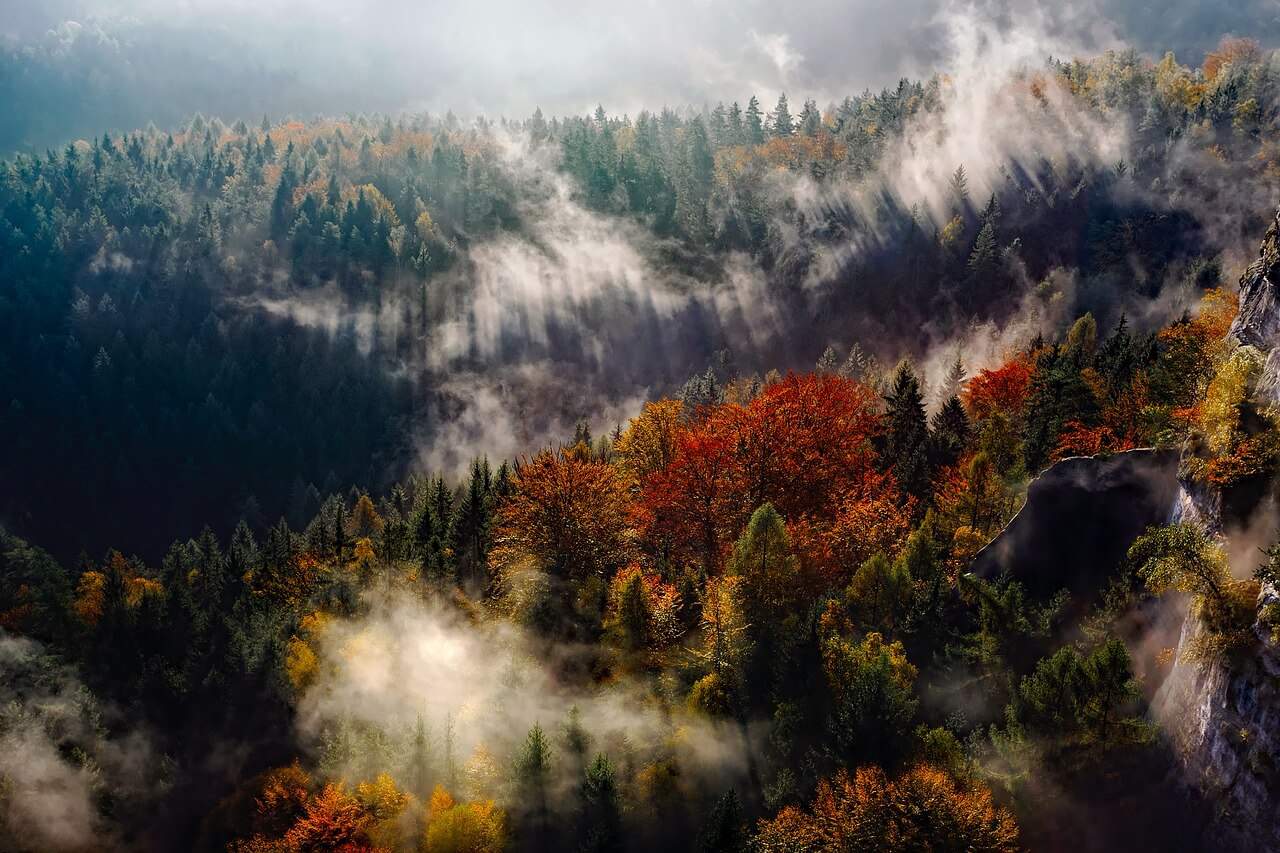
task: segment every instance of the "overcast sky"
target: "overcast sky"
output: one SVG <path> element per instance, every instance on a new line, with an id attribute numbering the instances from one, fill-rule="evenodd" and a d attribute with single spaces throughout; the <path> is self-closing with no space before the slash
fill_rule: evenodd
<path id="1" fill-rule="evenodd" d="M 745 98 L 754 91 L 766 98 L 786 89 L 794 102 L 811 95 L 823 105 L 846 94 L 893 84 L 902 75 L 921 76 L 947 67 L 949 17 L 973 14 L 997 27 L 1030 27 L 1044 36 L 1046 53 L 1086 53 L 1127 43 L 1149 53 L 1172 49 L 1192 63 L 1225 32 L 1253 35 L 1270 46 L 1280 41 L 1280 0 L 1091 0 L 1043 3 L 1038 0 L 981 0 L 975 5 L 932 0 L 637 0 L 626 3 L 559 0 L 119 0 L 0 0 L 0 30 L 17 41 L 50 40 L 46 32 L 69 20 L 88 26 L 78 32 L 93 32 L 95 20 L 126 43 L 141 32 L 172 31 L 188 45 L 191 64 L 200 65 L 203 49 L 225 57 L 229 43 L 245 65 L 292 73 L 309 85 L 330 87 L 344 102 L 333 109 L 363 109 L 362 95 L 382 107 L 390 101 L 405 107 L 524 117 L 536 104 L 553 113 L 584 112 L 600 101 L 612 112 Z"/>

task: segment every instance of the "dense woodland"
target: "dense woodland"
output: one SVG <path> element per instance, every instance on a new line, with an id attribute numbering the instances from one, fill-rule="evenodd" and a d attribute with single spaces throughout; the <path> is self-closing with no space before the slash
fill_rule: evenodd
<path id="1" fill-rule="evenodd" d="M 1062 458 L 1150 447 L 1188 447 L 1185 476 L 1246 497 L 1275 472 L 1280 423 L 1251 399 L 1262 357 L 1225 339 L 1237 307 L 1221 259 L 1258 239 L 1280 168 L 1280 58 L 1232 40 L 1197 70 L 1124 53 L 1046 66 L 1011 83 L 1025 102 L 1131 123 L 1127 160 L 1027 158 L 1009 165 L 994 192 L 975 198 L 961 162 L 926 206 L 895 195 L 882 161 L 947 106 L 943 77 L 831 105 L 735 103 L 713 109 L 463 125 L 452 116 L 229 124 L 198 117 L 181 129 L 106 136 L 6 162 L 0 177 L 0 505 L 0 653 L 8 677 L 0 738 L 47 746 L 49 764 L 87 790 L 96 844 L 145 849 L 434 851 L 692 849 L 703 851 L 1048 850 L 1082 839 L 1073 801 L 1104 797 L 1122 809 L 1164 807 L 1170 846 L 1192 837 L 1198 807 L 1164 783 L 1170 757 L 1146 707 L 1171 661 L 1139 643 L 1130 615 L 1172 590 L 1187 595 L 1210 627 L 1197 655 L 1232 655 L 1275 560 L 1253 580 L 1233 579 L 1218 544 L 1190 525 L 1151 529 L 1089 597 L 1037 596 L 1013 578 L 975 578 L 969 561 L 1017 512 L 1030 478 Z M 441 372 L 427 352 L 442 317 L 437 288 L 459 288 L 474 246 L 529 227 L 527 193 L 548 192 L 509 164 L 513 136 L 527 157 L 551 154 L 583 207 L 649 233 L 662 261 L 694 280 L 746 255 L 809 327 L 788 328 L 788 353 L 697 361 L 625 424 L 601 424 L 586 410 L 575 434 L 511 460 L 477 458 L 464 476 L 415 470 L 407 435 L 428 412 Z M 423 625 L 509 663 L 479 708 L 442 685 L 420 685 L 417 712 L 385 711 L 405 672 L 392 672 L 335 712 L 338 689 L 375 658 L 384 625 Z M 1012 317 L 1029 299 L 1062 327 L 1010 343 L 995 364 L 973 370 L 958 349 L 943 380 L 924 383 L 910 329 Z M 320 328 L 254 306 L 282 288 L 334 288 L 354 305 L 397 304 L 405 319 L 392 335 Z M 79 849 L 84 839 L 59 840 L 5 810 L 0 821 L 4 849 Z M 648 722 L 643 738 L 591 711 L 613 695 Z M 537 677 L 555 686 L 557 717 L 521 710 Z M 25 797 L 22 776 L 0 761 L 0 803 Z M 836 283 L 816 296 L 801 285 L 820 269 Z M 121 757 L 146 742 L 145 773 Z"/>

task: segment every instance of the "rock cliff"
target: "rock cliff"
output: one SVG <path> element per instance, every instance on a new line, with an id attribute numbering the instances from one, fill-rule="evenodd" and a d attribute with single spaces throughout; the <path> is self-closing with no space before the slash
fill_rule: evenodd
<path id="1" fill-rule="evenodd" d="M 1185 659 L 1183 652 L 1203 628 L 1192 614 L 1183 623 L 1176 662 L 1154 703 L 1154 711 L 1167 732 L 1187 782 L 1200 791 L 1214 807 L 1213 825 L 1204 842 L 1209 849 L 1232 850 L 1280 851 L 1280 649 L 1272 642 L 1268 627 L 1255 622 L 1251 646 L 1228 658 L 1207 664 Z M 1242 345 L 1251 345 L 1268 354 L 1266 364 L 1253 396 L 1259 405 L 1280 405 L 1280 240 L 1280 210 L 1263 240 L 1259 258 L 1246 271 L 1240 283 L 1240 310 L 1229 335 Z M 1222 529 L 1221 495 L 1185 480 L 1171 513 L 1171 521 L 1195 519 L 1214 532 Z M 1278 599 L 1278 591 L 1264 584 L 1259 599 L 1259 608 Z"/>

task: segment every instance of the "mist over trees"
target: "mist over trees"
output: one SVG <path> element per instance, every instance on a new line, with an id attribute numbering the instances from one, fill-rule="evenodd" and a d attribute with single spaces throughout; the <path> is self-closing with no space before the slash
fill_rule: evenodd
<path id="1" fill-rule="evenodd" d="M 1063 162 L 1031 151 L 996 171 L 980 197 L 960 162 L 913 204 L 895 190 L 892 167 L 901 147 L 932 126 L 946 103 L 938 78 L 847 100 L 825 112 L 806 101 L 793 121 L 784 98 L 770 110 L 736 101 L 707 111 L 549 119 L 539 113 L 519 125 L 462 127 L 452 116 L 247 125 L 197 117 L 180 133 L 104 134 L 44 156 L 9 160 L 2 189 L 6 400 L 0 472 L 23 488 L 6 495 L 5 516 L 67 559 L 123 539 L 154 558 L 173 529 L 195 531 L 207 520 L 225 532 L 242 516 L 262 530 L 282 514 L 301 525 L 323 495 L 358 484 L 380 489 L 405 472 L 418 453 L 414 430 L 430 443 L 470 397 L 447 383 L 460 370 L 550 360 L 549 372 L 603 395 L 621 388 L 674 390 L 726 350 L 744 371 L 812 365 L 826 345 L 860 341 L 869 356 L 923 356 L 974 322 L 1056 317 L 1091 309 L 1106 323 L 1193 299 L 1265 208 L 1223 198 L 1229 177 L 1271 182 L 1265 127 L 1277 103 L 1270 55 L 1234 41 L 1207 74 L 1115 53 L 1089 64 L 1057 64 L 1019 79 L 1031 110 L 1050 90 L 1084 116 L 1097 112 L 1134 123 L 1127 161 L 1101 162 L 1085 147 Z M 634 259 L 594 258 L 576 241 L 541 255 L 541 241 L 626 219 L 636 223 L 616 248 Z M 513 240 L 531 240 L 516 258 L 548 283 L 593 263 L 570 290 L 528 290 L 506 254 Z M 524 431 L 545 436 L 547 419 L 523 402 Z M 636 332 L 660 341 L 660 360 L 637 351 Z M 704 282 L 739 279 L 744 258 L 753 289 Z M 593 417 L 590 396 L 561 420 Z M 516 164 L 548 157 L 551 171 Z"/>
<path id="2" fill-rule="evenodd" d="M 1155 844 L 1201 837 L 1206 808 L 1172 781 L 1173 757 L 1148 712 L 1172 661 L 1139 622 L 1181 593 L 1205 622 L 1198 659 L 1225 661 L 1252 642 L 1258 595 L 1275 568 L 1236 578 L 1220 541 L 1191 523 L 1150 529 L 1117 566 L 1089 567 L 1105 589 L 973 575 L 973 559 L 1019 511 L 1030 479 L 1063 459 L 1183 447 L 1186 482 L 1223 491 L 1229 507 L 1257 505 L 1280 461 L 1280 423 L 1259 392 L 1264 356 L 1227 340 L 1238 306 L 1228 280 L 1253 255 L 1280 179 L 1280 60 L 1251 41 L 1228 38 L 1197 69 L 1124 51 L 1027 67 L 997 78 L 935 76 L 821 105 L 800 93 L 681 109 L 464 122 L 451 112 L 244 121 L 198 116 L 169 128 L 106 132 L 4 162 L 0 175 L 0 847 L 26 849 L 362 850 L 1013 850 L 1126 843 L 1134 809 L 1161 808 Z"/>

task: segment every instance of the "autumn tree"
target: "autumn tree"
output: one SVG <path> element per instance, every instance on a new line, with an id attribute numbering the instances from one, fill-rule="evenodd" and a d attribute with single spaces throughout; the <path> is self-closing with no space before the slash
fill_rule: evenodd
<path id="1" fill-rule="evenodd" d="M 622 466 L 635 483 L 639 483 L 645 477 L 670 465 L 675 458 L 683 408 L 681 401 L 665 399 L 646 403 L 637 417 L 632 420 L 614 447 Z"/>
<path id="2" fill-rule="evenodd" d="M 361 494 L 357 501 L 347 521 L 347 533 L 355 539 L 371 539 L 382 529 L 384 522 L 368 494 Z"/>
<path id="3" fill-rule="evenodd" d="M 751 648 L 743 598 L 741 576 L 726 575 L 708 579 L 704 588 L 701 610 L 702 630 L 702 644 L 700 655 L 708 673 L 694 685 L 689 698 L 690 705 L 713 714 L 727 714 L 737 709 L 742 697 L 744 670 Z"/>
<path id="4" fill-rule="evenodd" d="M 517 468 L 512 496 L 505 502 L 499 514 L 491 567 L 499 572 L 515 566 L 522 558 L 531 558 L 538 568 L 559 577 L 580 580 L 595 576 L 603 577 L 625 562 L 630 549 L 627 525 L 629 502 L 626 487 L 614 466 L 573 457 L 569 454 L 544 450 Z"/>
<path id="5" fill-rule="evenodd" d="M 325 853 L 336 850 L 373 851 L 373 846 L 367 834 L 374 824 L 374 818 L 355 797 L 341 785 L 332 783 L 325 786 L 319 794 L 308 800 L 303 814 L 284 835 L 286 849 L 303 853 Z"/>
<path id="6" fill-rule="evenodd" d="M 658 576 L 645 573 L 636 563 L 617 572 L 610 582 L 605 617 L 603 623 L 604 629 L 615 637 L 623 648 L 633 651 L 648 647 L 659 649 L 674 641 L 682 631 L 680 620 L 680 594 L 673 585 L 662 581 Z"/>
<path id="7" fill-rule="evenodd" d="M 792 524 L 792 533 L 805 575 L 805 582 L 819 592 L 843 588 L 860 565 L 876 553 L 893 553 L 900 547 L 910 531 L 914 502 L 898 490 L 890 475 L 868 472 L 860 484 L 852 488 L 837 501 L 833 515 L 828 523 L 813 523 L 807 518 Z"/>
<path id="8" fill-rule="evenodd" d="M 768 385 L 746 405 L 724 404 L 710 409 L 705 418 L 680 436 L 674 462 L 648 479 L 642 497 L 645 539 L 671 542 L 677 556 L 698 560 L 708 575 L 720 570 L 725 552 L 757 507 L 770 502 L 780 514 L 808 530 L 804 549 L 823 561 L 824 536 L 842 502 L 860 499 L 887 486 L 875 478 L 871 440 L 881 429 L 874 391 L 862 384 L 836 375 L 790 375 Z"/>
<path id="9" fill-rule="evenodd" d="M 726 436 L 699 428 L 684 434 L 679 438 L 677 455 L 671 465 L 647 479 L 642 497 L 643 527 L 648 541 L 700 562 L 704 575 L 711 576 L 718 572 L 723 556 L 723 548 L 739 515 L 740 500 L 733 465 L 733 449 Z"/>
<path id="10" fill-rule="evenodd" d="M 1017 826 L 1012 815 L 994 804 L 989 791 L 979 786 L 963 787 L 944 771 L 920 764 L 893 781 L 877 766 L 860 767 L 852 776 L 844 770 L 819 784 L 810 812 L 789 805 L 772 820 L 761 822 L 755 848 L 764 853 L 869 853 L 885 850 L 960 850 L 1011 853 L 1020 850 Z"/>
<path id="11" fill-rule="evenodd" d="M 974 421 L 979 423 L 994 414 L 1001 412 L 1020 417 L 1023 412 L 1029 397 L 1032 372 L 1032 365 L 1027 359 L 1019 357 L 1009 360 L 999 368 L 982 370 L 967 382 L 962 397 L 968 415 Z"/>
<path id="12" fill-rule="evenodd" d="M 459 804 L 443 787 L 437 786 L 432 794 L 426 816 L 426 830 L 422 848 L 425 853 L 501 853 L 506 847 L 507 837 L 505 812 L 496 806 L 492 800 L 481 800 Z"/>

